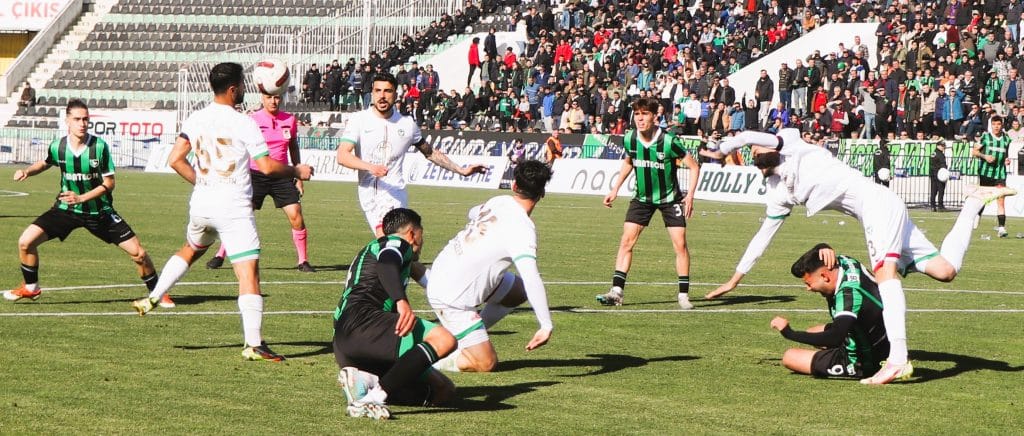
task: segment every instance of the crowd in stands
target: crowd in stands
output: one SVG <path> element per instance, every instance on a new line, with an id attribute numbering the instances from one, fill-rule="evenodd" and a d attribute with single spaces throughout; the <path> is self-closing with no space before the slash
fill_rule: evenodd
<path id="1" fill-rule="evenodd" d="M 400 84 L 401 108 L 427 128 L 448 129 L 620 133 L 630 126 L 630 102 L 637 97 L 655 97 L 663 102 L 659 123 L 680 133 L 707 136 L 745 129 L 775 130 L 794 126 L 821 140 L 840 138 L 974 138 L 986 129 L 989 116 L 1004 114 L 1010 134 L 1018 134 L 1024 115 L 1024 80 L 1021 76 L 1021 0 L 949 0 L 908 2 L 873 0 L 740 0 L 733 2 L 702 0 L 689 8 L 673 0 L 507 1 L 468 2 L 463 12 L 443 17 L 427 29 L 365 60 L 331 64 L 323 74 L 311 68 L 303 82 L 304 98 L 324 98 L 333 102 L 346 93 L 358 95 L 359 108 L 368 105 L 367 77 L 377 71 L 395 70 Z M 467 25 L 505 5 L 522 12 L 517 21 L 529 34 L 525 50 L 498 50 L 493 33 L 510 27 L 493 26 L 482 42 L 475 37 L 467 57 L 471 72 L 464 90 L 439 90 L 439 78 L 430 65 L 405 64 L 404 60 L 451 35 L 463 32 Z M 726 77 L 777 48 L 826 23 L 864 22 L 877 24 L 878 46 L 870 47 L 858 37 L 831 50 L 819 50 L 781 65 L 776 81 L 763 71 L 752 95 L 738 95 Z"/>

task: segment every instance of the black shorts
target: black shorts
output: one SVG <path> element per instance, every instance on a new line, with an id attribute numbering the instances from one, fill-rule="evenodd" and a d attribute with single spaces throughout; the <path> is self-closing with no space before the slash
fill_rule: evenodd
<path id="1" fill-rule="evenodd" d="M 250 172 L 253 190 L 252 201 L 253 207 L 256 211 L 261 209 L 266 196 L 271 196 L 274 202 L 276 208 L 282 208 L 289 205 L 300 203 L 300 195 L 293 179 L 273 178 L 257 172 Z"/>
<path id="2" fill-rule="evenodd" d="M 979 185 L 987 187 L 1006 187 L 1006 179 L 999 179 L 991 178 L 983 176 L 979 176 Z"/>
<path id="3" fill-rule="evenodd" d="M 630 202 L 626 215 L 625 221 L 638 224 L 647 227 L 655 211 L 660 209 L 665 227 L 686 227 L 686 223 L 684 205 L 682 201 L 675 203 L 655 204 L 640 202 L 634 198 Z"/>
<path id="4" fill-rule="evenodd" d="M 53 207 L 31 223 L 43 229 L 49 239 L 59 238 L 62 242 L 75 229 L 83 227 L 99 239 L 110 244 L 119 244 L 136 236 L 132 229 L 125 220 L 114 212 L 95 215 L 87 215 L 77 214 Z"/>
<path id="5" fill-rule="evenodd" d="M 879 363 L 869 363 L 865 366 L 864 362 L 850 363 L 846 348 L 830 348 L 816 352 L 812 358 L 811 371 L 812 375 L 816 377 L 831 378 L 864 378 L 872 375 L 880 369 Z"/>
<path id="6" fill-rule="evenodd" d="M 398 318 L 398 314 L 362 305 L 347 306 L 338 321 L 334 322 L 333 350 L 339 369 L 349 365 L 382 377 L 401 355 L 423 340 L 426 334 L 438 324 L 417 318 L 414 330 L 403 338 L 396 335 L 394 331 Z M 432 398 L 432 390 L 424 378 L 420 379 L 394 393 L 389 393 L 389 404 L 422 406 Z"/>

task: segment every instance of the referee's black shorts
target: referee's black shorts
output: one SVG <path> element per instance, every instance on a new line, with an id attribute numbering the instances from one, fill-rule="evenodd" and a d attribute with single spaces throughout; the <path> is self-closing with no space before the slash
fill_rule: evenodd
<path id="1" fill-rule="evenodd" d="M 65 240 L 72 231 L 82 226 L 99 239 L 110 244 L 119 244 L 136 236 L 129 224 L 115 212 L 103 213 L 96 215 L 79 214 L 60 209 L 55 206 L 35 219 L 32 224 L 41 228 L 49 239 Z"/>
<path id="2" fill-rule="evenodd" d="M 666 228 L 667 227 L 686 227 L 686 223 L 684 207 L 684 203 L 681 201 L 674 203 L 656 204 L 641 202 L 634 198 L 630 201 L 628 209 L 626 214 L 625 221 L 641 225 L 645 227 L 648 226 L 655 211 L 660 210 Z"/>
<path id="3" fill-rule="evenodd" d="M 273 200 L 276 208 L 282 208 L 289 205 L 300 203 L 300 195 L 293 179 L 274 178 L 255 171 L 250 172 L 253 190 L 252 202 L 254 210 L 261 210 L 265 197 L 269 195 Z"/>

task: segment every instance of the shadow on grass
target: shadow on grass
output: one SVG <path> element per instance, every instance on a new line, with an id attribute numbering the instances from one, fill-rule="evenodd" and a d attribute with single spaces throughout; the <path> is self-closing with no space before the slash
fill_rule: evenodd
<path id="1" fill-rule="evenodd" d="M 0 219 L 13 218 L 35 218 L 34 216 L 16 215 L 0 215 Z"/>
<path id="2" fill-rule="evenodd" d="M 295 347 L 307 347 L 311 350 L 290 354 L 284 354 L 286 359 L 300 358 L 316 356 L 328 354 L 333 354 L 333 346 L 331 342 L 303 341 L 298 341 L 294 342 L 274 342 L 267 344 L 274 347 L 280 346 Z M 183 345 L 173 346 L 177 349 L 189 351 L 206 350 L 232 348 L 242 348 L 242 344 L 223 344 L 221 345 Z"/>
<path id="3" fill-rule="evenodd" d="M 540 388 L 556 385 L 562 383 L 555 381 L 538 381 L 536 382 L 528 382 L 506 386 L 487 386 L 457 387 L 454 400 L 440 407 L 426 408 L 399 413 L 399 416 L 423 414 L 462 412 L 478 412 L 495 411 L 515 409 L 516 406 L 504 403 L 508 399 L 538 390 Z"/>
<path id="4" fill-rule="evenodd" d="M 312 265 L 314 269 L 318 272 L 335 271 L 347 271 L 350 265 L 334 264 L 332 265 Z M 297 271 L 296 266 L 284 267 L 269 267 L 261 265 L 260 269 L 266 270 L 289 271 Z M 314 275 L 316 273 L 309 273 Z"/>
<path id="5" fill-rule="evenodd" d="M 208 302 L 225 301 L 237 301 L 238 297 L 237 295 L 184 295 L 176 296 L 172 294 L 171 297 L 176 306 L 181 306 L 196 305 Z M 263 297 L 269 297 L 269 294 L 264 294 Z"/>
<path id="6" fill-rule="evenodd" d="M 126 299 L 117 299 L 95 300 L 71 301 L 58 302 L 50 301 L 41 301 L 33 302 L 33 304 L 46 305 L 69 305 L 92 304 L 113 304 L 120 303 L 129 304 L 136 299 L 132 298 L 128 298 Z"/>
<path id="7" fill-rule="evenodd" d="M 910 350 L 910 356 L 913 361 L 942 362 L 949 362 L 953 364 L 951 368 L 939 370 L 915 366 L 913 379 L 905 383 L 919 383 L 957 376 L 966 372 L 985 370 L 1003 372 L 1019 372 L 1024 371 L 1024 366 L 1011 366 L 1006 362 L 985 359 L 977 357 L 949 353 L 918 350 Z"/>
<path id="8" fill-rule="evenodd" d="M 788 295 L 769 296 L 749 295 L 738 295 L 734 296 L 725 296 L 712 300 L 692 300 L 698 308 L 708 308 L 744 304 L 769 304 L 786 303 L 796 301 L 796 297 Z"/>
<path id="9" fill-rule="evenodd" d="M 594 370 L 578 374 L 562 375 L 560 377 L 577 377 L 592 376 L 612 373 L 631 368 L 637 368 L 645 366 L 650 363 L 672 361 L 684 361 L 695 360 L 699 358 L 695 356 L 670 356 L 648 359 L 629 355 L 611 354 L 588 354 L 587 358 L 569 359 L 529 359 L 509 361 L 502 361 L 498 363 L 497 371 L 511 371 L 528 368 L 560 368 L 583 367 L 598 367 Z"/>

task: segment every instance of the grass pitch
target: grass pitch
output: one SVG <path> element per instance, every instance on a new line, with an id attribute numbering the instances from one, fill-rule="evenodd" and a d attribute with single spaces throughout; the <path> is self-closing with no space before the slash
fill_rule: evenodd
<path id="1" fill-rule="evenodd" d="M 773 433 L 796 434 L 1014 434 L 1024 426 L 1024 341 L 1020 332 L 1024 314 L 1024 292 L 1020 285 L 1024 240 L 994 238 L 989 216 L 975 233 L 962 275 L 954 283 L 940 284 L 918 274 L 906 279 L 911 356 L 917 368 L 912 382 L 879 387 L 793 375 L 779 365 L 782 352 L 793 345 L 767 326 L 773 315 L 787 316 L 796 329 L 827 321 L 824 301 L 787 274 L 792 261 L 815 243 L 825 241 L 862 260 L 867 254 L 858 222 L 831 212 L 808 218 L 795 212 L 743 286 L 720 301 L 706 302 L 700 298 L 729 277 L 763 213 L 763 207 L 699 201 L 688 231 L 691 250 L 694 312 L 676 311 L 672 248 L 658 218 L 638 242 L 623 308 L 602 308 L 593 298 L 608 289 L 627 199 L 620 199 L 613 210 L 603 208 L 598 197 L 549 195 L 534 212 L 539 234 L 539 261 L 547 286 L 556 329 L 550 344 L 530 353 L 522 349 L 537 327 L 532 312 L 524 308 L 507 317 L 492 333 L 501 361 L 495 374 L 453 374 L 460 397 L 450 408 L 394 408 L 395 419 L 383 423 L 345 417 L 331 349 L 331 319 L 351 257 L 371 238 L 350 183 L 309 183 L 303 207 L 310 232 L 310 259 L 320 272 L 307 275 L 294 270 L 294 252 L 284 213 L 271 209 L 257 212 L 264 252 L 261 260 L 266 306 L 263 333 L 276 351 L 290 357 L 282 364 L 242 361 L 234 279 L 230 269 L 208 270 L 199 263 L 172 293 L 179 307 L 139 319 L 127 304 L 146 292 L 127 256 L 79 229 L 64 243 L 52 241 L 41 246 L 41 284 L 45 292 L 39 302 L 0 303 L 0 433 L 11 434 L 89 433 L 208 434 L 250 431 L 292 434 L 387 433 L 402 434 L 614 434 Z M 189 187 L 176 176 L 120 171 L 114 205 L 133 227 L 159 268 L 183 241 Z M 51 205 L 57 189 L 56 169 L 20 183 L 10 182 L 13 167 L 0 167 L 1 190 L 0 246 L 8 247 L 0 282 L 11 288 L 21 281 L 15 246 L 22 229 Z M 424 260 L 430 261 L 464 223 L 468 208 L 502 192 L 412 187 L 410 205 L 425 217 Z M 913 211 L 911 216 L 937 245 L 951 225 L 955 214 Z M 420 288 L 412 284 L 409 293 L 416 309 L 427 309 Z M 1022 220 L 1010 220 L 1011 235 L 1022 229 Z"/>

